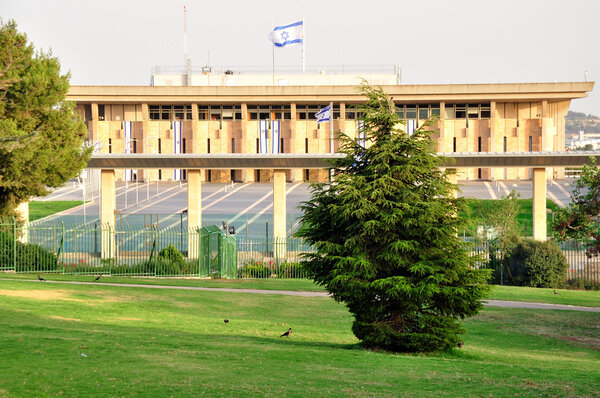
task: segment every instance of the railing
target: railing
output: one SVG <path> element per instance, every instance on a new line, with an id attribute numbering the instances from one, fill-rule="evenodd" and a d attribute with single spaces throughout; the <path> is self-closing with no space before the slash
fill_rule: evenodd
<path id="1" fill-rule="evenodd" d="M 232 236 L 226 236 L 216 225 L 194 230 L 187 230 L 176 227 L 159 230 L 154 227 L 135 227 L 116 229 L 91 225 L 67 227 L 63 224 L 42 225 L 22 224 L 10 221 L 0 221 L 0 271 L 52 273 L 91 275 L 103 274 L 107 275 L 173 277 L 177 276 L 239 278 L 305 278 L 308 274 L 301 268 L 302 254 L 314 251 L 314 248 L 299 239 L 236 239 Z M 588 258 L 581 242 L 569 241 L 560 245 L 569 265 L 566 279 L 575 286 L 600 287 L 600 257 Z M 489 244 L 472 242 L 471 253 L 481 257 L 481 266 L 490 266 Z"/>

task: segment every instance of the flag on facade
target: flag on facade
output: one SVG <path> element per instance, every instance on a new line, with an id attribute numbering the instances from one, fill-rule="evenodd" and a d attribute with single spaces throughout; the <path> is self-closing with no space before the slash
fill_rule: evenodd
<path id="1" fill-rule="evenodd" d="M 259 121 L 259 153 L 264 154 L 268 153 L 268 127 L 269 121 L 267 120 L 263 120 Z"/>
<path id="2" fill-rule="evenodd" d="M 280 153 L 281 150 L 280 145 L 280 121 L 272 121 L 272 153 Z"/>
<path id="3" fill-rule="evenodd" d="M 182 125 L 182 121 L 173 121 L 173 136 L 174 149 L 173 154 L 181 154 Z M 181 169 L 174 169 L 174 173 L 173 180 L 177 181 L 181 180 Z"/>
<path id="4" fill-rule="evenodd" d="M 358 131 L 357 137 L 357 141 L 358 145 L 364 148 L 366 148 L 366 132 L 364 126 L 364 121 L 362 120 L 357 120 L 357 133 Z"/>
<path id="5" fill-rule="evenodd" d="M 320 110 L 315 114 L 318 123 L 319 123 L 331 120 L 330 119 L 330 106 L 328 105 Z"/>
<path id="6" fill-rule="evenodd" d="M 124 141 L 124 154 L 131 154 L 132 130 L 132 121 L 123 121 Z M 125 169 L 124 171 L 125 177 L 125 181 L 133 181 L 133 169 Z"/>
<path id="7" fill-rule="evenodd" d="M 406 133 L 410 136 L 414 134 L 417 129 L 417 120 L 411 119 L 406 121 Z"/>
<path id="8" fill-rule="evenodd" d="M 303 42 L 303 21 L 299 21 L 288 25 L 275 27 L 273 31 L 270 34 L 270 39 L 276 47 L 282 47 L 287 45 L 302 44 Z"/>

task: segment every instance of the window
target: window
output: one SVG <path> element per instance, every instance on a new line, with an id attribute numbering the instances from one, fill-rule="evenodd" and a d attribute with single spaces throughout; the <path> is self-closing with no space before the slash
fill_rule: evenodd
<path id="1" fill-rule="evenodd" d="M 465 119 L 467 114 L 466 109 L 466 104 L 456 104 L 455 107 L 455 118 L 458 119 Z"/>
<path id="2" fill-rule="evenodd" d="M 440 108 L 439 104 L 410 104 L 404 105 L 400 104 L 396 104 L 395 109 L 396 114 L 402 119 L 409 120 L 426 120 L 432 116 L 440 116 Z"/>
<path id="3" fill-rule="evenodd" d="M 305 153 L 309 153 L 309 145 L 308 138 L 305 138 Z"/>
<path id="4" fill-rule="evenodd" d="M 182 140 L 182 153 L 186 153 L 186 140 L 184 137 Z"/>
<path id="5" fill-rule="evenodd" d="M 296 116 L 298 120 L 316 120 L 315 114 L 319 112 L 323 108 L 330 104 L 320 104 L 316 105 L 314 104 L 312 105 L 296 105 Z M 333 118 L 340 118 L 340 109 L 339 104 L 333 104 Z M 351 119 L 353 118 L 348 116 L 349 113 L 352 113 L 352 109 L 348 110 L 347 108 L 346 114 L 346 118 Z"/>
<path id="6" fill-rule="evenodd" d="M 490 103 L 484 103 L 480 104 L 445 104 L 445 111 L 446 119 L 485 119 L 491 117 L 491 108 Z M 439 113 L 439 110 L 436 111 Z"/>
<path id="7" fill-rule="evenodd" d="M 111 153 L 112 153 L 112 140 L 110 137 L 108 140 L 108 152 Z"/>
<path id="8" fill-rule="evenodd" d="M 105 120 L 105 105 L 98 105 L 98 120 L 102 121 Z"/>
<path id="9" fill-rule="evenodd" d="M 456 152 L 457 150 L 457 141 L 456 137 L 453 137 L 453 152 Z"/>
<path id="10" fill-rule="evenodd" d="M 285 153 L 284 146 L 284 139 L 282 138 L 280 138 L 280 153 Z"/>
<path id="11" fill-rule="evenodd" d="M 162 153 L 162 141 L 159 137 L 158 142 L 158 152 L 159 154 Z"/>
<path id="12" fill-rule="evenodd" d="M 482 137 L 478 137 L 478 152 L 481 152 L 482 150 Z"/>
<path id="13" fill-rule="evenodd" d="M 208 137 L 207 142 L 207 153 L 211 153 L 210 137 L 209 139 Z"/>
<path id="14" fill-rule="evenodd" d="M 235 142 L 235 138 L 231 138 L 231 153 L 236 153 Z"/>
<path id="15" fill-rule="evenodd" d="M 192 118 L 191 105 L 149 105 L 149 114 L 150 120 L 191 120 Z"/>
<path id="16" fill-rule="evenodd" d="M 505 135 L 503 138 L 503 148 L 504 152 L 507 152 L 507 138 Z"/>
<path id="17" fill-rule="evenodd" d="M 529 136 L 528 139 L 528 147 L 530 152 L 533 151 L 532 138 L 532 136 Z"/>
<path id="18" fill-rule="evenodd" d="M 131 140 L 132 144 L 132 153 L 137 153 L 137 140 L 135 139 L 133 139 Z"/>

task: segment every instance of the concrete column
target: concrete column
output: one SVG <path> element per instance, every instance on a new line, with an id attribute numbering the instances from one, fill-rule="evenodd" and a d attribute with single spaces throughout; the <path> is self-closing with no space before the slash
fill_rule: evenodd
<path id="1" fill-rule="evenodd" d="M 546 168 L 532 168 L 533 190 L 533 239 L 541 241 L 545 241 L 547 237 L 546 232 L 547 217 L 546 210 Z"/>
<path id="2" fill-rule="evenodd" d="M 18 219 L 23 222 L 22 235 L 17 238 L 22 243 L 28 243 L 28 235 L 29 213 L 29 200 L 21 203 L 16 207 L 15 211 Z"/>
<path id="3" fill-rule="evenodd" d="M 115 170 L 102 169 L 101 172 L 101 213 L 102 243 L 102 247 L 101 254 L 102 258 L 113 258 L 115 254 L 115 242 L 114 237 L 115 221 L 116 199 L 115 176 Z"/>
<path id="4" fill-rule="evenodd" d="M 273 225 L 274 231 L 273 236 L 276 242 L 278 241 L 282 243 L 275 246 L 275 256 L 278 258 L 285 258 L 286 218 L 286 171 L 282 169 L 275 169 L 273 173 Z"/>
<path id="5" fill-rule="evenodd" d="M 202 179 L 201 170 L 194 169 L 190 169 L 187 174 L 188 182 L 187 194 L 188 196 L 188 216 L 188 258 L 193 259 L 198 258 L 199 254 L 199 236 L 193 232 L 202 227 L 201 220 L 202 220 L 201 189 L 201 183 Z"/>
<path id="6" fill-rule="evenodd" d="M 454 174 L 449 174 L 447 178 L 450 183 L 458 185 L 458 178 L 456 172 L 458 171 L 455 169 L 447 169 L 450 171 L 454 171 Z M 454 199 L 458 197 L 458 190 L 454 190 L 453 195 Z"/>

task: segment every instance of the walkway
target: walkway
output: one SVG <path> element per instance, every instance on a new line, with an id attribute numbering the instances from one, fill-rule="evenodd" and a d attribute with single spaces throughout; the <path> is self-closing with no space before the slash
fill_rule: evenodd
<path id="1" fill-rule="evenodd" d="M 244 289 L 183 286 L 155 285 L 94 282 L 62 281 L 46 281 L 42 283 L 66 284 L 89 285 L 128 287 L 156 289 L 190 290 L 220 292 L 245 293 L 260 294 L 311 297 L 327 297 L 328 293 L 322 292 L 294 291 L 278 290 Z M 488 300 L 484 301 L 484 306 L 507 308 L 538 309 L 553 310 L 566 310 L 588 312 L 600 312 L 600 307 L 591 307 L 555 304 L 528 302 L 523 302 L 496 300 Z M 19 281 L 38 282 L 37 280 L 0 278 L 0 280 L 7 281 Z"/>

